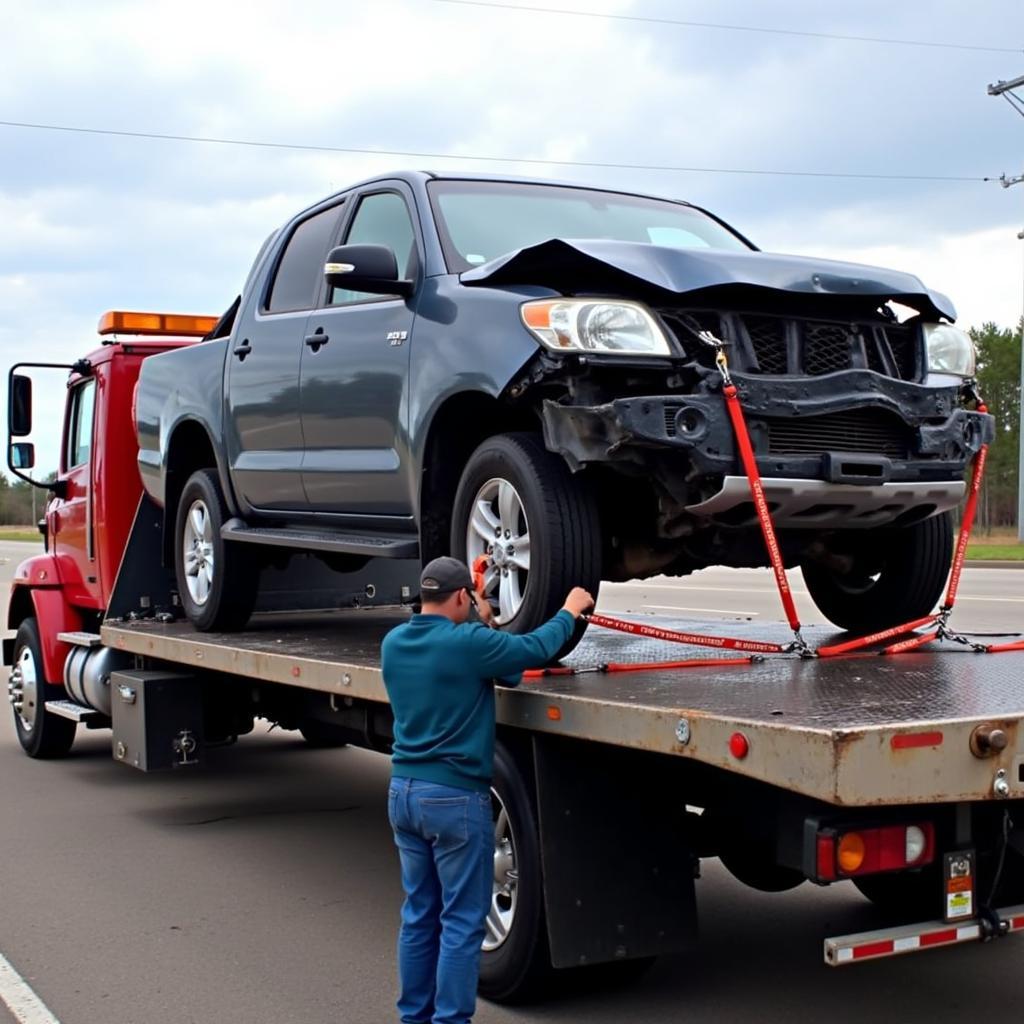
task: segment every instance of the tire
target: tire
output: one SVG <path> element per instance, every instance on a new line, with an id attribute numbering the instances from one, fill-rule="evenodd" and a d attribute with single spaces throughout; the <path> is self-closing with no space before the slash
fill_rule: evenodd
<path id="1" fill-rule="evenodd" d="M 203 469 L 192 474 L 182 492 L 176 516 L 175 531 L 175 568 L 179 597 L 187 618 L 200 631 L 229 631 L 239 629 L 248 621 L 256 602 L 259 568 L 246 545 L 224 543 L 220 530 L 229 515 L 215 470 Z"/>
<path id="2" fill-rule="evenodd" d="M 835 544 L 834 553 L 850 561 L 850 569 L 845 574 L 809 561 L 802 566 L 803 576 L 811 597 L 820 611 L 834 624 L 851 632 L 868 633 L 903 624 L 928 615 L 935 609 L 943 590 L 952 560 L 954 527 L 952 513 L 947 512 L 902 529 L 887 531 L 846 532 Z"/>
<path id="3" fill-rule="evenodd" d="M 558 611 L 571 587 L 582 586 L 596 598 L 600 584 L 602 539 L 596 504 L 584 482 L 575 480 L 562 458 L 546 450 L 538 437 L 527 433 L 509 433 L 488 439 L 474 451 L 464 470 L 455 496 L 450 545 L 454 556 L 470 563 L 491 544 L 495 560 L 486 576 L 487 596 L 497 599 L 498 625 L 511 633 L 526 633 L 540 626 Z M 587 624 L 581 619 L 574 634 L 556 657 L 567 655 L 581 640 Z M 530 539 L 527 555 L 514 549 L 516 540 Z M 493 529 L 496 536 L 483 536 Z"/>
<path id="4" fill-rule="evenodd" d="M 302 721 L 298 726 L 300 734 L 310 747 L 322 749 L 341 748 L 348 745 L 347 733 L 341 728 L 319 720 L 310 718 Z"/>
<path id="5" fill-rule="evenodd" d="M 539 834 L 532 796 L 511 752 L 499 740 L 495 747 L 492 805 L 495 824 L 495 880 L 479 972 L 479 992 L 484 998 L 501 1003 L 522 1002 L 538 996 L 543 992 L 552 973 L 544 912 L 542 871 L 539 843 Z M 504 875 L 500 858 L 505 858 Z M 508 874 L 509 869 L 515 873 L 512 879 Z"/>
<path id="6" fill-rule="evenodd" d="M 63 757 L 71 749 L 76 733 L 76 723 L 46 711 L 44 702 L 48 699 L 59 699 L 65 695 L 62 687 L 48 683 L 45 679 L 37 619 L 29 617 L 22 621 L 16 633 L 10 683 L 16 733 L 23 749 L 28 756 L 39 759 Z"/>

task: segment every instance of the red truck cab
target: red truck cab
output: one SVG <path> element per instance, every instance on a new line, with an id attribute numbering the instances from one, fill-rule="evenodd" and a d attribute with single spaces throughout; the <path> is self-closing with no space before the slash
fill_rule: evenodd
<path id="1" fill-rule="evenodd" d="M 74 737 L 75 722 L 46 713 L 45 700 L 64 697 L 65 664 L 73 647 L 59 638 L 63 632 L 97 632 L 110 598 L 142 492 L 137 463 L 138 450 L 134 420 L 135 389 L 142 361 L 151 355 L 193 343 L 215 325 L 217 318 L 118 312 L 103 315 L 99 328 L 104 344 L 70 366 L 56 479 L 43 484 L 24 473 L 36 461 L 33 445 L 14 441 L 31 433 L 31 378 L 15 371 L 37 368 L 59 368 L 58 364 L 19 363 L 10 370 L 8 466 L 14 474 L 51 491 L 41 528 L 46 551 L 18 565 L 11 588 L 7 626 L 18 634 L 4 641 L 4 661 L 13 667 L 9 691 L 19 738 L 30 756 L 53 756 L 67 752 Z"/>

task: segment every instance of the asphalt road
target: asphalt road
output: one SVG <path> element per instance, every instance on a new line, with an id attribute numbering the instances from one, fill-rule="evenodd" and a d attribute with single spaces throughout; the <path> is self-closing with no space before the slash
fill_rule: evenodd
<path id="1" fill-rule="evenodd" d="M 32 762 L 19 751 L 9 714 L 0 714 L 0 950 L 64 1024 L 235 1024 L 374 1024 L 393 1020 L 394 939 L 400 898 L 397 863 L 384 813 L 388 766 L 385 758 L 360 750 L 318 751 L 264 725 L 234 747 L 213 751 L 208 766 L 195 774 L 147 776 L 112 762 L 108 734 L 82 731 L 70 758 L 60 762 Z M 481 1003 L 476 1019 L 483 1024 L 515 1022 L 755 1022 L 895 1020 L 960 1021 L 977 1013 L 1005 1017 L 1024 999 L 1023 939 L 927 953 L 834 971 L 821 965 L 822 938 L 880 926 L 878 914 L 848 884 L 768 896 L 743 888 L 712 862 L 697 885 L 702 935 L 698 953 L 661 959 L 643 981 L 630 987 L 571 993 L 542 1006 L 512 1009 Z M 690 581 L 609 587 L 601 604 L 610 610 L 657 604 L 660 614 L 751 615 L 775 621 L 777 604 L 767 575 L 717 570 Z M 965 577 L 962 628 L 1023 628 L 1024 572 L 970 569 Z M 0 558 L 16 558 L 34 546 L 2 544 Z M 0 582 L 9 582 L 13 563 L 0 564 Z"/>

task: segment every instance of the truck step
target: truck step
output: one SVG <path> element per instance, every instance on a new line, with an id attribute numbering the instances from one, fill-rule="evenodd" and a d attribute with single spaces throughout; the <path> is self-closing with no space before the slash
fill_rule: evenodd
<path id="1" fill-rule="evenodd" d="M 412 559 L 419 557 L 419 543 L 415 538 L 296 528 L 292 527 L 284 528 L 249 527 L 236 518 L 225 523 L 221 531 L 222 538 L 227 541 L 252 543 L 270 546 L 388 558 Z"/>
<path id="2" fill-rule="evenodd" d="M 58 641 L 78 646 L 90 648 L 102 646 L 102 637 L 97 633 L 93 633 L 85 631 L 70 631 L 58 633 L 57 637 Z"/>
<path id="3" fill-rule="evenodd" d="M 45 702 L 46 710 L 56 715 L 80 723 L 90 719 L 100 717 L 100 712 L 69 700 L 50 700 Z"/>

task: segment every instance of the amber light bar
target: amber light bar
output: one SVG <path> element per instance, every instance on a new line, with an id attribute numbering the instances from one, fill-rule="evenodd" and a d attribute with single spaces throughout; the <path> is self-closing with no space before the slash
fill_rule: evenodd
<path id="1" fill-rule="evenodd" d="M 99 335 L 123 334 L 161 336 L 203 337 L 211 331 L 218 321 L 219 317 L 158 313 L 119 311 L 107 311 L 100 319 L 98 330 Z"/>

